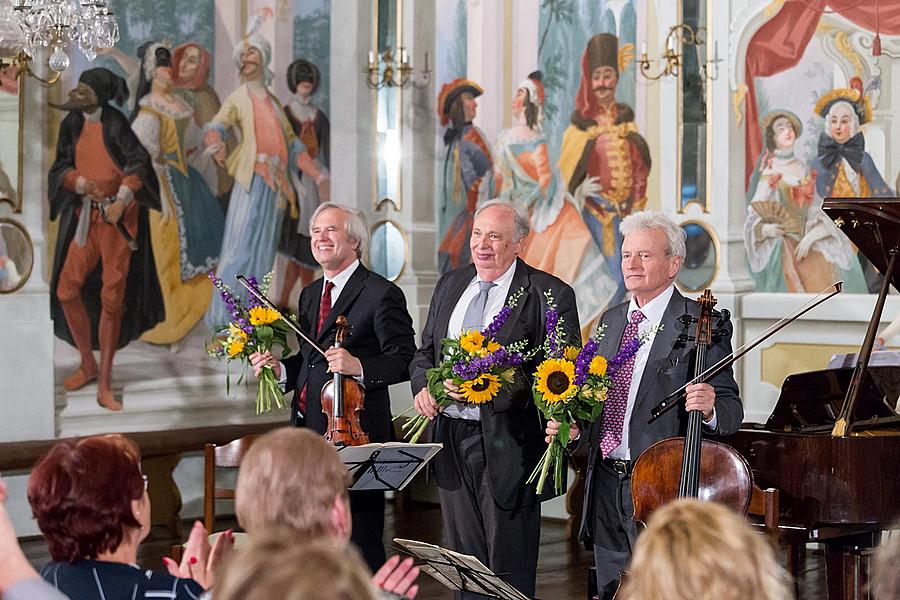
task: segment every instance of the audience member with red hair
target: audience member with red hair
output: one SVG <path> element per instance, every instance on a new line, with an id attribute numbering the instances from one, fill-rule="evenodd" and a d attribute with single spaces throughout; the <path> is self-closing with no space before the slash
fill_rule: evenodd
<path id="1" fill-rule="evenodd" d="M 230 535 L 222 536 L 212 551 L 208 550 L 207 532 L 201 527 L 193 527 L 181 567 L 169 569 L 191 579 L 141 569 L 136 565 L 138 544 L 149 534 L 151 505 L 146 489 L 146 477 L 141 473 L 139 450 L 133 442 L 118 434 L 60 441 L 33 469 L 28 486 L 28 498 L 39 527 L 46 538 L 53 561 L 41 570 L 41 576 L 69 597 L 81 600 L 127 600 L 165 596 L 177 600 L 194 600 L 212 585 L 215 567 L 234 542 Z"/>

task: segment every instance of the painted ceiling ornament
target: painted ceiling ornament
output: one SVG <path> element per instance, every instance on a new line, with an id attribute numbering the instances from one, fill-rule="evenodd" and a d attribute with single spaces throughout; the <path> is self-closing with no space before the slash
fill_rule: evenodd
<path id="1" fill-rule="evenodd" d="M 483 94 L 484 90 L 476 83 L 465 78 L 458 78 L 448 83 L 443 85 L 439 94 L 437 104 L 437 111 L 442 126 L 446 126 L 450 120 L 450 110 L 455 100 L 463 93 L 467 92 L 471 93 L 473 97 L 477 97 Z"/>

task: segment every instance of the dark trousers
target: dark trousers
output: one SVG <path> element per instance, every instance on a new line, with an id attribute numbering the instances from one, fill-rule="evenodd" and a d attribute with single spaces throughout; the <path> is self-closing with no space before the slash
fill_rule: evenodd
<path id="1" fill-rule="evenodd" d="M 633 507 L 630 475 L 618 473 L 602 462 L 598 462 L 594 469 L 592 485 L 592 514 L 594 553 L 598 588 L 601 600 L 612 598 L 618 588 L 620 573 L 627 567 L 637 535 L 637 527 L 633 517 Z"/>
<path id="2" fill-rule="evenodd" d="M 351 491 L 349 495 L 352 518 L 352 533 L 351 540 L 359 549 L 365 561 L 374 574 L 386 561 L 386 554 L 383 541 L 385 501 L 383 491 Z"/>
<path id="3" fill-rule="evenodd" d="M 454 489 L 438 488 L 443 518 L 444 544 L 450 549 L 474 556 L 509 583 L 528 596 L 534 597 L 540 533 L 540 505 L 536 500 L 528 506 L 509 511 L 497 505 L 494 500 L 485 454 L 480 422 L 439 417 L 448 421 L 441 460 L 450 461 L 458 473 L 459 486 Z M 456 598 L 464 600 L 486 598 L 478 593 L 455 593 Z"/>

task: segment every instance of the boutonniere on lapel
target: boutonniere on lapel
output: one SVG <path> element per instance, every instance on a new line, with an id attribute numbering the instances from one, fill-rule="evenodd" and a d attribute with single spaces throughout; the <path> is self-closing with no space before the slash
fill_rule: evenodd
<path id="1" fill-rule="evenodd" d="M 636 354 L 641 345 L 660 329 L 661 325 L 653 328 L 620 349 L 616 356 L 608 360 L 598 353 L 600 342 L 605 333 L 606 324 L 600 324 L 595 332 L 581 348 L 580 340 L 568 341 L 564 326 L 564 319 L 559 315 L 552 290 L 544 291 L 548 307 L 545 315 L 546 333 L 542 346 L 545 358 L 538 366 L 533 376 L 533 395 L 534 403 L 545 419 L 560 423 L 559 432 L 552 440 L 527 481 L 528 485 L 536 481 L 536 493 L 542 493 L 547 477 L 553 472 L 554 489 L 557 494 L 562 493 L 566 448 L 571 426 L 576 420 L 593 421 L 600 416 L 609 391 L 613 387 L 615 372 Z"/>
<path id="2" fill-rule="evenodd" d="M 442 353 L 445 358 L 441 364 L 426 371 L 429 391 L 439 406 L 445 407 L 459 401 L 450 396 L 445 384 L 449 379 L 457 389 L 464 405 L 479 405 L 492 401 L 504 385 L 513 382 L 516 368 L 531 356 L 526 351 L 527 340 L 521 340 L 504 346 L 496 341 L 496 337 L 524 293 L 523 287 L 509 297 L 505 305 L 484 330 L 462 331 L 458 338 L 446 338 L 442 340 Z M 421 414 L 407 419 L 402 427 L 405 436 L 410 443 L 416 443 L 430 420 Z"/>
<path id="3" fill-rule="evenodd" d="M 232 318 L 228 323 L 216 328 L 214 340 L 207 346 L 208 354 L 216 358 L 226 360 L 227 365 L 226 380 L 226 394 L 230 394 L 230 363 L 238 359 L 242 364 L 242 372 L 237 384 L 243 381 L 250 363 L 249 358 L 252 353 L 271 351 L 276 344 L 282 348 L 282 359 L 290 352 L 287 340 L 288 326 L 281 320 L 279 312 L 262 305 L 252 294 L 246 307 L 232 289 L 212 273 L 208 275 L 219 292 L 221 300 L 227 305 Z M 260 371 L 256 397 L 256 414 L 271 412 L 273 403 L 279 409 L 287 408 L 283 398 L 283 394 L 271 367 L 267 366 Z M 262 285 L 258 286 L 256 278 L 251 276 L 247 278 L 252 285 L 259 288 L 263 295 L 267 294 L 274 273 L 270 272 L 263 279 Z"/>

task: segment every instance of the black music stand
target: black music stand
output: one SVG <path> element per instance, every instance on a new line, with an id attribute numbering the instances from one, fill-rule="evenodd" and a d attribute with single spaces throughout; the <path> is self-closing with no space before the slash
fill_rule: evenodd
<path id="1" fill-rule="evenodd" d="M 421 569 L 452 591 L 471 592 L 502 600 L 532 600 L 493 572 L 474 556 L 462 554 L 439 546 L 418 541 L 395 538 L 393 541 L 401 546 L 403 551 L 426 563 Z"/>
<path id="2" fill-rule="evenodd" d="M 392 442 L 384 444 L 374 443 L 358 446 L 346 446 L 338 447 L 338 454 L 347 467 L 352 479 L 351 491 L 373 490 L 396 491 L 402 490 L 437 452 L 442 449 L 442 444 L 414 444 Z"/>
<path id="3" fill-rule="evenodd" d="M 854 425 L 855 410 L 866 375 L 871 354 L 890 284 L 900 291 L 900 271 L 897 267 L 897 257 L 900 252 L 900 198 L 825 198 L 823 210 L 847 236 L 885 278 L 876 303 L 840 413 L 836 418 L 832 434 L 835 438 L 849 436 Z"/>

